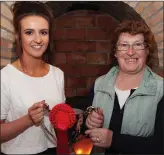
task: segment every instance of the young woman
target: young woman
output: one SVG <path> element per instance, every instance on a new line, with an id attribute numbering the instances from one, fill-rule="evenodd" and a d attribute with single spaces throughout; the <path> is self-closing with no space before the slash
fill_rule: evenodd
<path id="1" fill-rule="evenodd" d="M 50 123 L 48 116 L 44 112 L 44 106 L 46 102 L 49 105 L 50 109 L 59 103 L 65 102 L 64 85 L 64 77 L 63 73 L 59 68 L 52 66 L 51 58 L 53 58 L 53 16 L 51 11 L 46 4 L 39 2 L 29 2 L 26 1 L 22 2 L 15 2 L 12 9 L 13 13 L 13 23 L 15 31 L 16 45 L 16 50 L 18 58 L 13 64 L 9 64 L 1 70 L 1 151 L 5 154 L 38 154 L 36 153 L 45 154 L 55 154 L 56 141 L 46 133 L 42 126 L 43 122 L 50 132 L 55 135 L 53 128 Z"/>
<path id="2" fill-rule="evenodd" d="M 112 51 L 113 56 L 116 58 L 118 65 L 113 67 L 107 74 L 98 78 L 95 83 L 94 88 L 94 94 L 92 91 L 93 106 L 101 108 L 97 112 L 93 112 L 89 114 L 86 120 L 86 125 L 88 129 L 85 133 L 89 135 L 95 146 L 97 146 L 105 148 L 105 154 L 161 154 L 163 149 L 163 120 L 164 107 L 163 78 L 154 73 L 150 68 L 153 62 L 150 59 L 154 52 L 155 43 L 153 34 L 152 33 L 146 24 L 141 21 L 135 21 L 125 21 L 119 24 L 115 31 L 112 43 L 113 46 Z"/>

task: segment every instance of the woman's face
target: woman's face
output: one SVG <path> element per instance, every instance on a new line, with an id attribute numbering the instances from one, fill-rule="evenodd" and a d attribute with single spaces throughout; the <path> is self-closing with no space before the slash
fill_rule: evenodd
<path id="1" fill-rule="evenodd" d="M 144 38 L 143 34 L 140 34 L 132 35 L 128 33 L 121 33 L 118 40 L 117 44 L 117 48 L 116 53 L 115 55 L 118 61 L 119 66 L 120 70 L 121 71 L 128 74 L 136 74 L 140 72 L 144 69 L 145 66 L 148 53 L 149 52 L 148 49 L 144 43 Z"/>
<path id="2" fill-rule="evenodd" d="M 36 58 L 42 58 L 43 53 L 45 52 L 49 43 L 49 25 L 48 21 L 44 18 L 40 16 L 36 16 L 32 15 L 33 16 L 27 16 L 21 19 L 20 23 L 21 25 L 21 41 L 23 53 L 24 57 L 25 56 Z"/>

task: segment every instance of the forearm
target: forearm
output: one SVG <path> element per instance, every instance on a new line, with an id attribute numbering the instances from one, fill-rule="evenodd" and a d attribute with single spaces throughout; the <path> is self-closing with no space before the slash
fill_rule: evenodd
<path id="1" fill-rule="evenodd" d="M 18 119 L 11 122 L 3 123 L 1 123 L 1 143 L 8 141 L 14 138 L 20 134 L 33 125 L 33 124 L 28 115 L 26 115 Z"/>

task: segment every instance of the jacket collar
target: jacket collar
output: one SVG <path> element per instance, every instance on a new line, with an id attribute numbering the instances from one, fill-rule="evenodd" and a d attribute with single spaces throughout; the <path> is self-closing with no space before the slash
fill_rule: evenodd
<path id="1" fill-rule="evenodd" d="M 118 66 L 114 66 L 116 67 L 112 67 L 109 72 L 105 75 L 104 75 L 102 80 L 99 86 L 98 86 L 96 91 L 99 91 L 109 94 L 113 99 L 115 95 L 115 88 L 114 90 L 115 81 L 118 71 L 119 71 Z"/>
<path id="2" fill-rule="evenodd" d="M 146 95 L 150 95 L 152 96 L 156 94 L 157 88 L 157 83 L 155 75 L 155 73 L 153 73 L 151 69 L 147 66 L 146 65 L 145 70 L 142 82 L 139 87 L 134 93 L 132 96 L 132 97 L 136 95 L 137 94 Z"/>
<path id="3" fill-rule="evenodd" d="M 147 65 L 145 68 L 142 84 L 141 82 L 141 84 L 137 90 L 135 91 L 131 97 L 132 97 L 138 94 L 139 95 L 155 95 L 157 90 L 157 82 L 155 78 L 155 74 L 152 71 Z M 119 72 L 119 68 L 120 67 L 116 66 L 112 68 L 111 69 L 106 75 L 104 75 L 100 85 L 97 87 L 96 91 L 99 91 L 109 94 L 113 99 L 115 95 L 115 91 L 114 87 L 117 74 Z"/>

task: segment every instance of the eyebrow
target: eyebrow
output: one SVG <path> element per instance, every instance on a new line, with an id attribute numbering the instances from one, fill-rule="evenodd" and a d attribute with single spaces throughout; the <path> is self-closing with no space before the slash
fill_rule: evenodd
<path id="1" fill-rule="evenodd" d="M 24 32 L 27 31 L 36 31 L 34 29 L 30 29 L 28 28 L 24 30 Z M 50 29 L 41 29 L 38 31 L 48 31 Z"/>
<path id="2" fill-rule="evenodd" d="M 138 40 L 133 43 L 140 42 L 144 42 L 144 40 Z"/>

